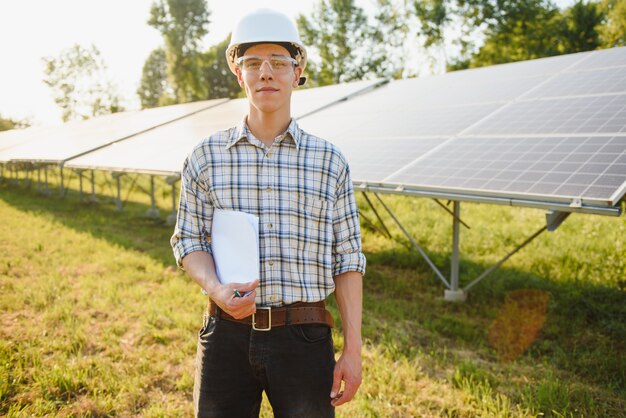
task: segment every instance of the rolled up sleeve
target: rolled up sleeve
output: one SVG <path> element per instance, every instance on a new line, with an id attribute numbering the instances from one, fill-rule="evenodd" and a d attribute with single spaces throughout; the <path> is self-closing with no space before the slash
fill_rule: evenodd
<path id="1" fill-rule="evenodd" d="M 333 248 L 333 276 L 352 271 L 365 274 L 366 260 L 362 252 L 360 228 L 358 210 L 356 203 L 348 166 L 344 165 L 343 170 L 339 173 L 336 199 L 334 208 L 333 221 L 333 231 L 334 235 Z"/>
<path id="2" fill-rule="evenodd" d="M 213 214 L 213 206 L 208 197 L 208 191 L 201 172 L 198 156 L 197 147 L 185 160 L 181 174 L 180 198 L 175 229 L 170 241 L 176 261 L 178 266 L 182 268 L 182 259 L 188 254 L 195 251 L 203 251 L 211 253 L 210 238 L 211 225 Z"/>

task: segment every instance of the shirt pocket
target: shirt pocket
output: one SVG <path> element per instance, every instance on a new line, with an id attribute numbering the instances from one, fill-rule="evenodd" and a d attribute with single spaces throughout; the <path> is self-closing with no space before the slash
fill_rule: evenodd
<path id="1" fill-rule="evenodd" d="M 290 233 L 290 246 L 294 257 L 298 260 L 298 264 L 313 265 L 321 267 L 330 263 L 330 252 L 332 240 L 332 202 L 324 200 L 312 198 L 300 193 L 290 200 L 290 211 L 292 215 L 289 223 Z"/>

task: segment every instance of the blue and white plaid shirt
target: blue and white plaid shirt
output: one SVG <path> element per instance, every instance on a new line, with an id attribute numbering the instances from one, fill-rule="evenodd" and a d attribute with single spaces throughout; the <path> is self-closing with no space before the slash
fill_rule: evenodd
<path id="1" fill-rule="evenodd" d="M 334 276 L 351 271 L 364 273 L 366 261 L 362 252 L 358 213 L 348 166 L 344 157 L 337 148 L 328 142 L 302 131 L 293 118 L 286 132 L 276 138 L 269 148 L 251 134 L 244 119 L 238 126 L 212 135 L 196 145 L 185 161 L 182 172 L 181 191 L 177 222 L 171 242 L 178 265 L 182 267 L 182 258 L 194 251 L 205 251 L 211 253 L 211 226 L 214 208 L 242 211 L 259 217 L 261 274 L 256 303 L 261 306 L 279 306 L 300 301 L 311 302 L 323 300 L 334 291 Z"/>

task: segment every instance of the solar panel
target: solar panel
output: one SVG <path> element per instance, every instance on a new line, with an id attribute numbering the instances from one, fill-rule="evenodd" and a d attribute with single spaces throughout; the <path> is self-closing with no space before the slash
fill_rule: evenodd
<path id="1" fill-rule="evenodd" d="M 248 103 L 246 99 L 235 99 L 161 127 L 138 135 L 134 137 L 71 160 L 66 163 L 64 167 L 128 171 L 152 174 L 172 174 L 180 171 L 184 159 L 194 145 L 209 132 L 213 132 L 228 128 L 239 122 L 246 111 Z M 139 154 L 143 158 L 136 158 Z"/>
<path id="2" fill-rule="evenodd" d="M 62 125 L 48 128 L 45 133 L 37 134 L 37 138 L 16 146 L 0 151 L 0 158 L 4 160 L 31 161 L 57 163 L 146 130 L 209 107 L 214 106 L 225 101 L 225 99 L 214 100 L 190 103 L 138 111 L 120 112 L 83 121 L 70 122 Z"/>
<path id="3" fill-rule="evenodd" d="M 624 68 L 620 67 L 616 68 L 609 68 L 592 71 L 572 72 L 558 74 L 555 78 L 527 96 L 523 98 L 543 98 L 563 96 L 590 95 L 623 93 L 626 92 L 626 72 Z"/>
<path id="4" fill-rule="evenodd" d="M 572 71 L 596 69 L 619 66 L 623 67 L 626 66 L 626 55 L 623 50 L 623 48 L 610 48 L 603 50 L 585 53 L 585 59 L 581 60 L 571 67 Z"/>
<path id="5" fill-rule="evenodd" d="M 615 134 L 626 132 L 626 94 L 618 95 L 594 96 L 525 101 L 514 103 L 486 119 L 481 123 L 469 130 L 467 134 L 481 135 L 494 134 L 502 135 L 551 134 L 596 134 L 600 133 Z"/>
<path id="6" fill-rule="evenodd" d="M 8 162 L 8 158 L 3 157 L 3 152 L 9 149 L 26 143 L 35 140 L 45 134 L 45 132 L 50 128 L 40 127 L 30 127 L 32 128 L 18 129 L 14 129 L 0 132 L 0 163 L 4 163 Z"/>
<path id="7" fill-rule="evenodd" d="M 520 198 L 537 197 L 568 202 L 581 196 L 600 204 L 608 202 L 613 206 L 612 195 L 617 187 L 626 182 L 626 163 L 620 163 L 620 158 L 626 156 L 626 136 L 604 138 L 592 137 L 555 137 L 533 138 L 494 137 L 456 138 L 432 153 L 425 159 L 408 170 L 387 179 L 389 183 L 436 186 L 461 190 L 465 193 L 503 193 Z"/>
<path id="8" fill-rule="evenodd" d="M 72 168 L 104 169 L 115 171 L 126 171 L 153 174 L 163 174 L 167 175 L 179 173 L 184 159 L 190 151 L 201 139 L 214 132 L 232 127 L 241 121 L 248 110 L 248 99 L 236 99 L 197 113 L 191 116 L 123 141 L 82 156 L 67 162 L 64 166 Z M 353 95 L 375 87 L 383 81 L 379 80 L 368 80 L 318 88 L 314 88 L 295 91 L 292 96 L 292 114 L 296 117 L 307 114 Z M 136 158 L 139 154 L 143 158 Z"/>
<path id="9" fill-rule="evenodd" d="M 451 198 L 462 196 L 478 196 L 500 202 L 504 199 L 516 199 L 536 207 L 566 207 L 572 204 L 572 210 L 601 212 L 595 209 L 616 206 L 626 191 L 626 48 L 616 48 L 458 72 L 419 80 L 395 81 L 366 95 L 303 119 L 301 124 L 306 130 L 331 140 L 344 151 L 351 165 L 355 184 L 376 185 L 377 190 L 438 193 Z M 385 152 L 385 147 L 402 149 Z"/>

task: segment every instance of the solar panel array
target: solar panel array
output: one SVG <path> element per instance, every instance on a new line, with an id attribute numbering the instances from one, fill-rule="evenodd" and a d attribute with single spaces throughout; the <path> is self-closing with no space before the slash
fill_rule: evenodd
<path id="1" fill-rule="evenodd" d="M 381 81 L 365 81 L 293 92 L 292 113 L 306 131 L 335 142 L 347 156 L 356 185 L 383 191 L 442 196 L 462 200 L 480 197 L 480 201 L 513 202 L 548 208 L 556 207 L 597 213 L 616 206 L 626 192 L 626 48 L 609 49 L 455 72 L 433 77 L 393 81 L 381 86 Z M 0 163 L 10 161 L 64 162 L 66 167 L 99 169 L 168 175 L 178 173 L 184 158 L 192 147 L 209 133 L 232 126 L 241 120 L 247 109 L 247 100 L 241 99 L 197 103 L 112 115 L 55 128 L 0 134 Z"/>
<path id="2" fill-rule="evenodd" d="M 183 161 L 195 144 L 205 137 L 214 132 L 232 127 L 242 120 L 248 109 L 248 99 L 236 99 L 210 108 L 153 130 L 135 136 L 123 141 L 68 161 L 64 166 L 72 168 L 97 169 L 167 175 L 179 174 Z M 296 117 L 307 114 L 373 88 L 383 80 L 370 80 L 296 91 L 292 94 L 292 114 Z"/>
<path id="3" fill-rule="evenodd" d="M 336 143 L 345 153 L 350 163 L 355 183 L 382 189 L 437 193 L 454 198 L 461 196 L 478 196 L 497 199 L 517 199 L 548 207 L 565 204 L 584 208 L 603 208 L 616 206 L 626 191 L 626 47 L 456 72 L 435 77 L 394 81 L 371 93 L 304 118 L 300 123 L 304 128 Z"/>
<path id="4" fill-rule="evenodd" d="M 132 136 L 139 133 L 224 102 L 227 99 L 217 99 L 157 108 L 140 111 L 132 111 L 116 113 L 82 121 L 76 121 L 57 126 L 46 128 L 31 128 L 24 130 L 24 136 L 29 139 L 16 144 L 13 140 L 11 145 L 4 148 L 0 145 L 0 162 L 17 161 L 30 161 L 48 163 L 59 163 L 74 157 L 106 145 Z M 0 144 L 4 142 L 4 137 L 0 135 Z"/>

